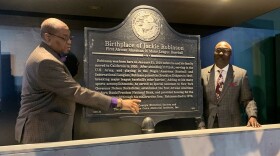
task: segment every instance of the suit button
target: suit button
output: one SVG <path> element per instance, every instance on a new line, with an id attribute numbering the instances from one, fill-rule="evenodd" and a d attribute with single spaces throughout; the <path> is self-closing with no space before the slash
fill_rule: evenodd
<path id="1" fill-rule="evenodd" d="M 215 117 L 216 116 L 212 116 L 213 120 Z"/>
<path id="2" fill-rule="evenodd" d="M 221 105 L 217 104 L 217 108 L 218 107 Z"/>

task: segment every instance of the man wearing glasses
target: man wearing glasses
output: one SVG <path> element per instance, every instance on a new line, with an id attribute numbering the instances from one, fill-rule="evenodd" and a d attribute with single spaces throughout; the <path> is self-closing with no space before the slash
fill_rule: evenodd
<path id="1" fill-rule="evenodd" d="M 247 126 L 260 127 L 260 125 L 257 120 L 257 107 L 251 92 L 247 75 L 247 71 L 243 69 L 233 65 L 229 64 L 232 51 L 230 44 L 225 41 L 220 41 L 215 47 L 214 56 L 214 60 L 215 64 L 208 67 L 202 69 L 201 75 L 203 83 L 204 105 L 204 118 L 207 124 L 206 123 L 207 128 L 219 128 L 226 127 L 241 126 L 241 115 L 240 108 L 244 106 L 248 117 L 248 121 Z"/>
<path id="2" fill-rule="evenodd" d="M 61 59 L 61 56 L 67 54 L 71 48 L 71 39 L 69 27 L 65 23 L 58 19 L 54 18 L 48 18 L 41 25 L 41 34 L 42 42 L 30 55 L 26 63 L 22 84 L 21 105 L 15 128 L 15 136 L 17 141 L 21 143 L 34 143 L 45 142 L 64 141 L 72 139 L 72 135 L 73 121 L 75 109 L 75 103 L 79 103 L 89 107 L 105 110 L 112 109 L 116 107 L 125 110 L 129 110 L 136 114 L 139 112 L 139 103 L 142 101 L 138 99 L 130 99 L 124 100 L 102 94 L 88 89 L 81 86 L 73 79 L 69 71 Z"/>

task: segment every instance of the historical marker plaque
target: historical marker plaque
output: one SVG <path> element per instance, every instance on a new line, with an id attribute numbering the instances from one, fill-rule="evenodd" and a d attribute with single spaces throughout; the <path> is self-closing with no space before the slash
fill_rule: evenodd
<path id="1" fill-rule="evenodd" d="M 113 28 L 109 29 L 85 28 L 85 78 L 87 87 L 111 96 L 123 98 L 137 98 L 142 100 L 140 116 L 169 115 L 176 117 L 199 117 L 202 112 L 202 94 L 200 82 L 200 60 L 199 56 L 200 46 L 200 37 L 197 35 L 185 35 L 177 33 L 171 28 L 157 9 L 147 6 L 139 6 L 133 10 L 121 24 Z M 86 113 L 86 117 L 115 116 L 129 116 L 132 114 L 127 111 L 120 111 L 116 110 L 109 112 L 104 112 L 87 108 Z"/>

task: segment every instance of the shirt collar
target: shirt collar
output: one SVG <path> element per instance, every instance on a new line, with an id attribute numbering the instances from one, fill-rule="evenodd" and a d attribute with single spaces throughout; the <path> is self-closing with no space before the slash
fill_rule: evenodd
<path id="1" fill-rule="evenodd" d="M 216 66 L 216 63 L 215 66 L 215 71 L 220 70 L 225 71 L 223 72 L 227 73 L 229 66 L 229 64 L 222 69 L 220 69 L 220 68 Z"/>

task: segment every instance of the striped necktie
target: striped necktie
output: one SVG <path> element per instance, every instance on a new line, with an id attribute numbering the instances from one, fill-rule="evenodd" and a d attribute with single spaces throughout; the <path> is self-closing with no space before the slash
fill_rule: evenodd
<path id="1" fill-rule="evenodd" d="M 216 91 L 216 95 L 217 99 L 220 99 L 220 96 L 223 88 L 224 82 L 224 80 L 222 74 L 223 70 L 218 70 L 219 74 L 219 75 L 217 79 Z"/>

